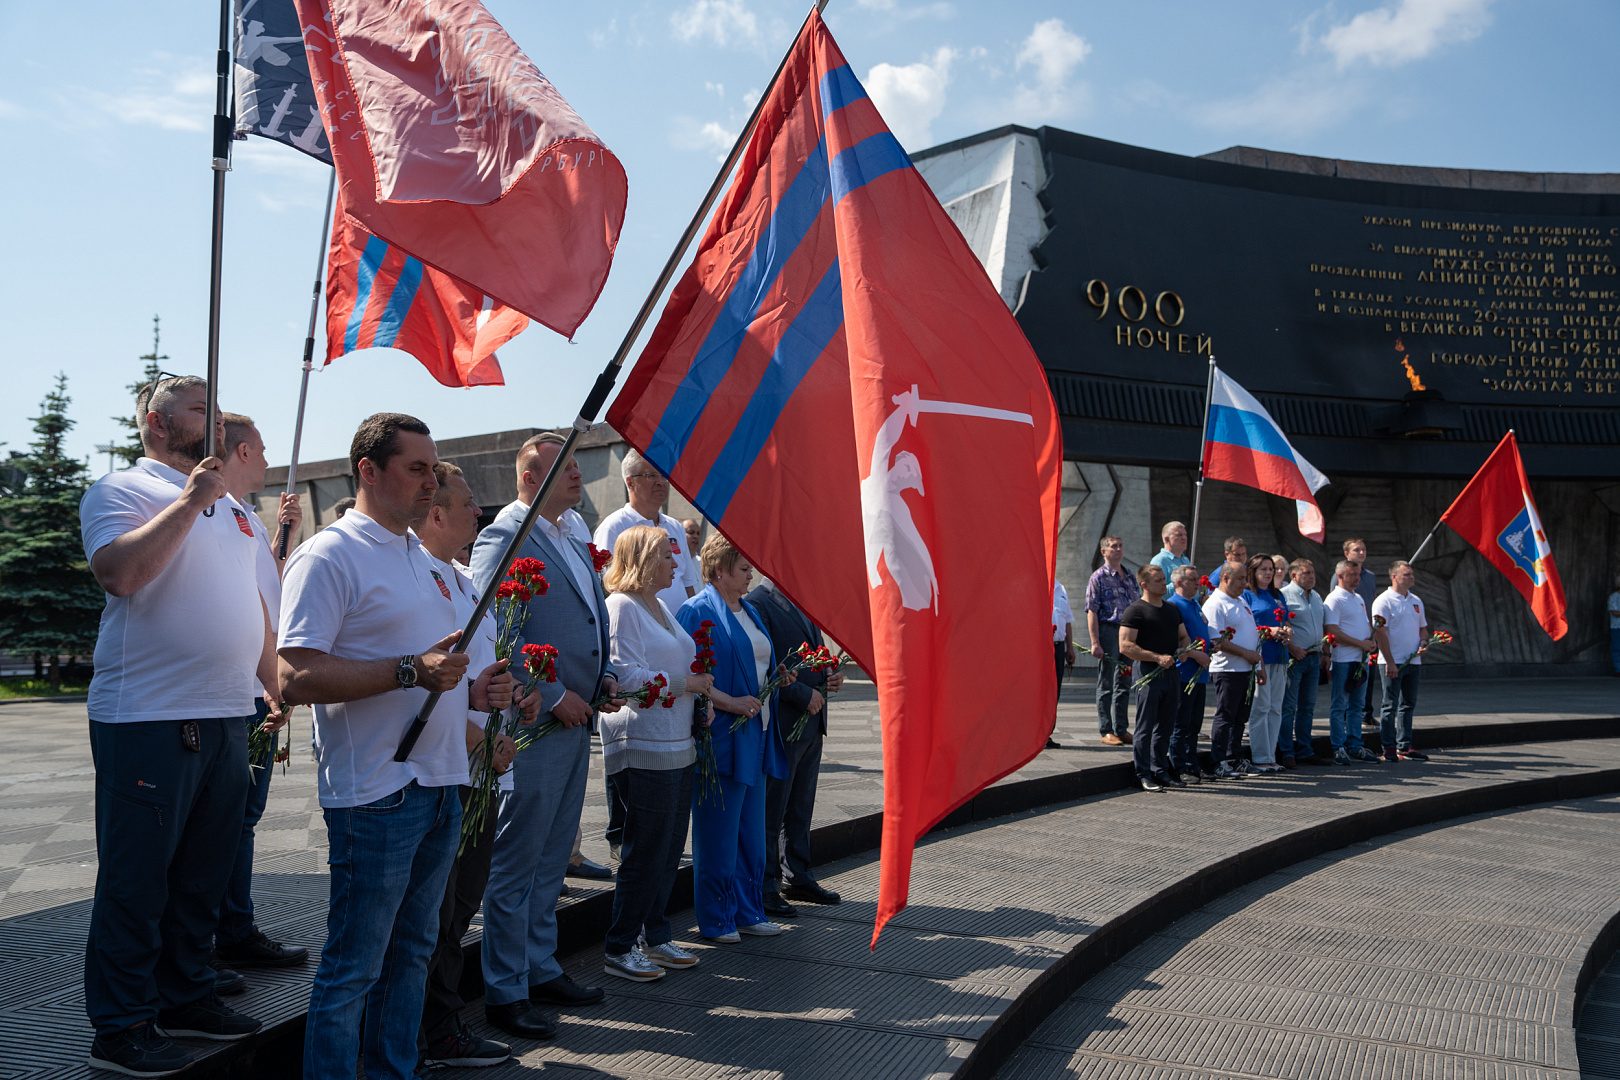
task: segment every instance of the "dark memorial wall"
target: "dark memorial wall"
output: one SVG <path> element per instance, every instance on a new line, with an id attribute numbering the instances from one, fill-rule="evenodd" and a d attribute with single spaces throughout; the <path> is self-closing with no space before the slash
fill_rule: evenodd
<path id="1" fill-rule="evenodd" d="M 1074 418 L 1112 412 L 1107 428 L 1068 425 L 1070 456 L 1151 464 L 1194 461 L 1209 358 L 1263 400 L 1306 455 L 1325 471 L 1377 473 L 1421 463 L 1428 473 L 1467 476 L 1506 429 L 1513 426 L 1538 472 L 1563 476 L 1614 476 L 1620 436 L 1620 194 L 1508 191 L 1310 175 L 1166 154 L 1043 129 L 1048 180 L 1041 194 L 1051 231 L 1035 252 L 1043 268 L 1028 279 L 1017 317 L 1052 375 L 1060 411 Z"/>
<path id="2" fill-rule="evenodd" d="M 1294 157 L 1286 170 L 1166 154 L 1042 128 L 1047 181 L 1039 196 L 1048 226 L 1015 312 L 1048 372 L 1070 460 L 1148 466 L 1151 521 L 1191 518 L 1209 359 L 1257 396 L 1304 454 L 1333 480 L 1320 497 L 1329 528 L 1325 546 L 1298 535 L 1291 503 L 1231 484 L 1206 484 L 1196 562 L 1207 568 L 1226 535 L 1245 535 L 1252 549 L 1310 558 L 1326 573 L 1346 536 L 1366 537 L 1381 581 L 1389 560 L 1408 557 L 1506 430 L 1516 430 L 1568 593 L 1571 631 L 1561 643 L 1547 640 L 1509 584 L 1444 527 L 1418 563 L 1419 586 L 1437 625 L 1458 631 L 1458 644 L 1430 661 L 1472 675 L 1602 671 L 1607 649 L 1606 597 L 1620 571 L 1620 185 L 1615 178 L 1476 173 L 1343 163 L 1360 176 L 1331 175 L 1342 163 Z M 1152 552 L 1127 552 L 1134 564 Z"/>

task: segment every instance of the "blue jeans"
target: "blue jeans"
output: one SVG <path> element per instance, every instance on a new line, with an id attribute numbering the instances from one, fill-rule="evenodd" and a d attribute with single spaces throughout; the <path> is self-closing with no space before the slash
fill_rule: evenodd
<path id="1" fill-rule="evenodd" d="M 1099 644 L 1105 653 L 1099 662 L 1095 696 L 1099 720 L 1099 734 L 1129 735 L 1129 710 L 1131 698 L 1132 675 L 1130 667 L 1122 664 L 1118 646 L 1120 626 L 1115 623 L 1099 622 Z"/>
<path id="2" fill-rule="evenodd" d="M 251 768 L 246 801 L 235 857 L 221 907 L 219 923 L 215 936 L 218 944 L 236 944 L 242 942 L 254 928 L 253 906 L 251 892 L 256 827 L 265 809 L 279 741 L 279 732 L 271 737 L 269 760 L 260 768 Z M 245 728 L 249 734 L 268 716 L 268 708 L 263 698 L 256 700 L 256 715 L 246 719 Z"/>
<path id="3" fill-rule="evenodd" d="M 1380 662 L 1379 669 L 1382 685 L 1382 700 L 1380 712 L 1382 745 L 1386 753 L 1393 749 L 1403 751 L 1412 750 L 1413 713 L 1417 699 L 1421 665 L 1409 663 L 1400 668 L 1393 679 L 1388 676 L 1386 667 Z"/>
<path id="4" fill-rule="evenodd" d="M 1310 653 L 1294 663 L 1287 676 L 1287 687 L 1282 705 L 1282 716 L 1278 742 L 1278 755 L 1305 758 L 1314 756 L 1312 731 L 1319 681 L 1321 657 L 1319 653 Z"/>
<path id="5" fill-rule="evenodd" d="M 439 912 L 460 832 L 461 805 L 457 786 L 423 788 L 413 781 L 400 790 L 364 806 L 326 810 L 331 878 L 327 939 L 313 983 L 307 1020 L 303 1068 L 305 1080 L 354 1080 L 358 1062 L 368 1080 L 408 1080 L 415 1075 L 427 969 L 437 936 Z"/>
<path id="6" fill-rule="evenodd" d="M 1342 661 L 1333 663 L 1330 686 L 1331 695 L 1330 736 L 1333 749 L 1354 753 L 1363 749 L 1361 724 L 1369 680 L 1366 674 L 1366 664 L 1361 661 Z M 1359 677 L 1352 684 L 1348 679 L 1354 669 L 1360 671 Z"/>

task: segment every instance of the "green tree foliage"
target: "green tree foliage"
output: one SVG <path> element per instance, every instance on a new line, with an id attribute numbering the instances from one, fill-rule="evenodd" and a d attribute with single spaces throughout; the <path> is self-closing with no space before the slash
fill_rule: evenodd
<path id="1" fill-rule="evenodd" d="M 86 465 L 64 452 L 64 439 L 75 423 L 68 416 L 67 378 L 59 373 L 56 388 L 45 397 L 35 421 L 30 453 L 12 460 L 23 480 L 0 504 L 0 647 L 15 652 L 45 654 L 49 659 L 49 675 L 53 688 L 60 688 L 59 654 L 86 654 L 93 649 L 104 598 L 84 559 L 79 527 L 78 506 L 90 482 Z"/>

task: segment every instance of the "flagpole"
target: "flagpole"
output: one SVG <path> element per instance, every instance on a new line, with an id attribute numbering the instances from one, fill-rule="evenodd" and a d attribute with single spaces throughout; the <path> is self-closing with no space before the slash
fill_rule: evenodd
<path id="1" fill-rule="evenodd" d="M 502 569 L 509 566 L 534 525 L 541 509 L 581 436 L 591 428 L 614 387 L 623 364 L 677 270 L 686 251 L 698 233 L 743 152 L 777 81 L 810 23 L 810 15 L 822 12 L 829 0 L 817 0 L 762 93 L 699 206 L 680 237 L 610 361 L 599 374 L 521 522 L 495 566 Z M 407 760 L 441 694 L 432 691 L 410 725 L 393 758 L 397 763 Z M 463 652 L 495 599 L 495 582 L 485 589 L 452 651 Z"/>
<path id="2" fill-rule="evenodd" d="M 336 171 L 334 167 L 331 173 L 325 207 L 322 218 L 321 240 L 311 298 L 307 331 L 302 360 L 302 373 L 285 491 L 297 497 L 296 480 L 308 387 L 312 366 L 318 310 L 321 296 L 327 248 L 329 226 L 335 195 Z M 290 522 L 280 522 L 276 548 L 278 560 L 285 560 L 290 539 Z"/>
<path id="3" fill-rule="evenodd" d="M 1196 567 L 1196 544 L 1203 486 L 1205 481 L 1204 472 L 1205 448 L 1207 443 L 1209 415 L 1212 403 L 1213 381 L 1216 365 L 1216 359 L 1212 354 L 1209 363 L 1206 391 L 1206 403 L 1200 435 L 1199 452 L 1199 473 L 1195 488 L 1195 502 L 1187 557 Z"/>
<path id="4" fill-rule="evenodd" d="M 1428 545 L 1440 527 L 1441 522 L 1437 522 L 1407 562 L 1414 564 L 1418 557 Z"/>
<path id="5" fill-rule="evenodd" d="M 213 457 L 222 449 L 217 444 L 219 350 L 225 177 L 230 168 L 230 146 L 233 134 L 233 125 L 230 113 L 232 0 L 221 0 L 216 72 L 216 111 L 213 124 L 212 159 L 213 180 L 209 312 L 207 333 L 206 414 L 204 441 L 204 457 Z M 213 514 L 210 507 L 204 514 Z"/>

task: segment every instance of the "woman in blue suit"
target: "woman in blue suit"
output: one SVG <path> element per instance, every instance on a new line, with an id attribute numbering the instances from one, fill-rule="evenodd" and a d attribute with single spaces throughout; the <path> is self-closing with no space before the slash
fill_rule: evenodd
<path id="1" fill-rule="evenodd" d="M 763 909 L 766 777 L 784 778 L 786 759 L 772 701 L 761 701 L 757 694 L 778 665 L 762 618 L 743 597 L 752 583 L 752 565 L 718 532 L 704 544 L 700 557 L 706 588 L 685 602 L 676 617 L 688 632 L 695 632 L 705 620 L 711 622 L 715 718 L 711 730 L 721 798 L 703 797 L 700 784 L 693 805 L 693 844 L 696 910 L 701 937 L 719 942 L 738 942 L 741 934 L 772 937 L 783 929 L 768 919 Z M 733 732 L 736 717 L 747 717 L 747 722 Z"/>

